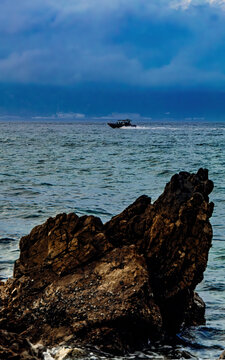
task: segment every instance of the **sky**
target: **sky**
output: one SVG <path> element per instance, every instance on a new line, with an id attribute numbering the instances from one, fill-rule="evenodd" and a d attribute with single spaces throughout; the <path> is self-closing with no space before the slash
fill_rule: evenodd
<path id="1" fill-rule="evenodd" d="M 0 114 L 15 113 L 52 114 L 58 112 L 101 116 L 114 113 L 137 113 L 144 116 L 162 116 L 166 113 L 182 116 L 182 111 L 185 116 L 206 116 L 214 112 L 215 116 L 225 116 L 225 0 L 71 0 L 1 0 L 0 5 Z"/>

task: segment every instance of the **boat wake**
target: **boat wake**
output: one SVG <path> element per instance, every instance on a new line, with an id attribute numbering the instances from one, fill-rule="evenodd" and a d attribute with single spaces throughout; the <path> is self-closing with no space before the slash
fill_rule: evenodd
<path id="1" fill-rule="evenodd" d="M 132 130 L 149 130 L 153 128 L 149 126 L 141 126 L 137 125 L 134 127 L 125 126 L 121 127 L 121 129 Z"/>
<path id="2" fill-rule="evenodd" d="M 130 127 L 126 126 L 125 128 L 125 126 L 121 127 L 121 129 L 132 130 L 156 130 L 158 131 L 163 130 L 174 131 L 178 130 L 182 130 L 182 128 L 176 127 L 159 126 L 144 126 L 136 125 L 136 127 Z"/>

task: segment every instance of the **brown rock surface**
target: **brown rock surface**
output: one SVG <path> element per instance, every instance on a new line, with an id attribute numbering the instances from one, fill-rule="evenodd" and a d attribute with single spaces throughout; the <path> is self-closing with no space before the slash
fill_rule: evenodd
<path id="1" fill-rule="evenodd" d="M 38 346 L 36 347 L 31 344 L 24 336 L 19 335 L 16 333 L 10 333 L 5 330 L 0 330 L 0 359 L 3 360 L 34 360 L 43 359 L 42 353 L 43 347 L 39 348 Z"/>
<path id="2" fill-rule="evenodd" d="M 202 280 L 207 261 L 212 238 L 212 230 L 209 220 L 213 210 L 213 204 L 209 202 L 208 196 L 213 188 L 213 183 L 208 178 L 208 170 L 200 169 L 196 175 L 184 172 L 174 175 L 157 201 L 153 204 L 148 196 L 141 196 L 132 205 L 103 225 L 100 219 L 93 216 L 78 217 L 74 214 L 61 214 L 48 220 L 42 225 L 35 227 L 28 236 L 23 237 L 20 242 L 20 257 L 15 264 L 14 277 L 0 287 L 0 329 L 28 338 L 33 343 L 41 342 L 45 345 L 50 346 L 63 342 L 67 344 L 93 344 L 113 352 L 121 352 L 133 349 L 145 343 L 148 338 L 155 339 L 166 334 L 174 334 L 183 323 L 195 325 L 204 322 L 204 304 L 194 291 L 197 284 Z"/>
<path id="3" fill-rule="evenodd" d="M 225 359 L 225 349 L 220 356 L 219 359 L 220 360 L 221 359 Z"/>

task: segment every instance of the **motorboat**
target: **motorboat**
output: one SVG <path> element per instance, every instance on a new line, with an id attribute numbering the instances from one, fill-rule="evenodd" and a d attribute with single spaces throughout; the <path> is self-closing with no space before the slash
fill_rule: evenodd
<path id="1" fill-rule="evenodd" d="M 113 123 L 107 123 L 110 127 L 114 128 L 129 127 L 136 127 L 136 125 L 131 124 L 131 120 L 130 119 L 126 119 L 124 120 L 118 120 L 117 122 Z"/>

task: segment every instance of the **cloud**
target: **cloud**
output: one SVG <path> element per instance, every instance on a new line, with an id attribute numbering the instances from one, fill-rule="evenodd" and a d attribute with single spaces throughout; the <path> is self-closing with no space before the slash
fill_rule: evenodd
<path id="1" fill-rule="evenodd" d="M 192 0 L 175 0 L 171 3 L 171 7 L 177 10 L 180 8 L 183 10 L 185 10 L 189 8 L 192 3 Z"/>
<path id="2" fill-rule="evenodd" d="M 69 113 L 59 112 L 58 113 L 50 115 L 51 116 L 33 116 L 32 119 L 37 120 L 83 120 L 86 118 L 85 114 L 81 113 L 67 112 Z"/>
<path id="3" fill-rule="evenodd" d="M 133 85 L 148 87 L 173 86 L 225 87 L 225 60 L 225 30 L 224 26 L 225 14 L 225 1 L 219 0 L 156 0 L 151 1 L 143 0 L 116 0 L 112 1 L 104 0 L 60 0 L 56 1 L 50 0 L 19 0 L 0 0 L 0 36 L 1 40 L 0 59 L 0 82 L 13 82 L 64 85 L 82 84 L 90 82 L 106 84 Z"/>

